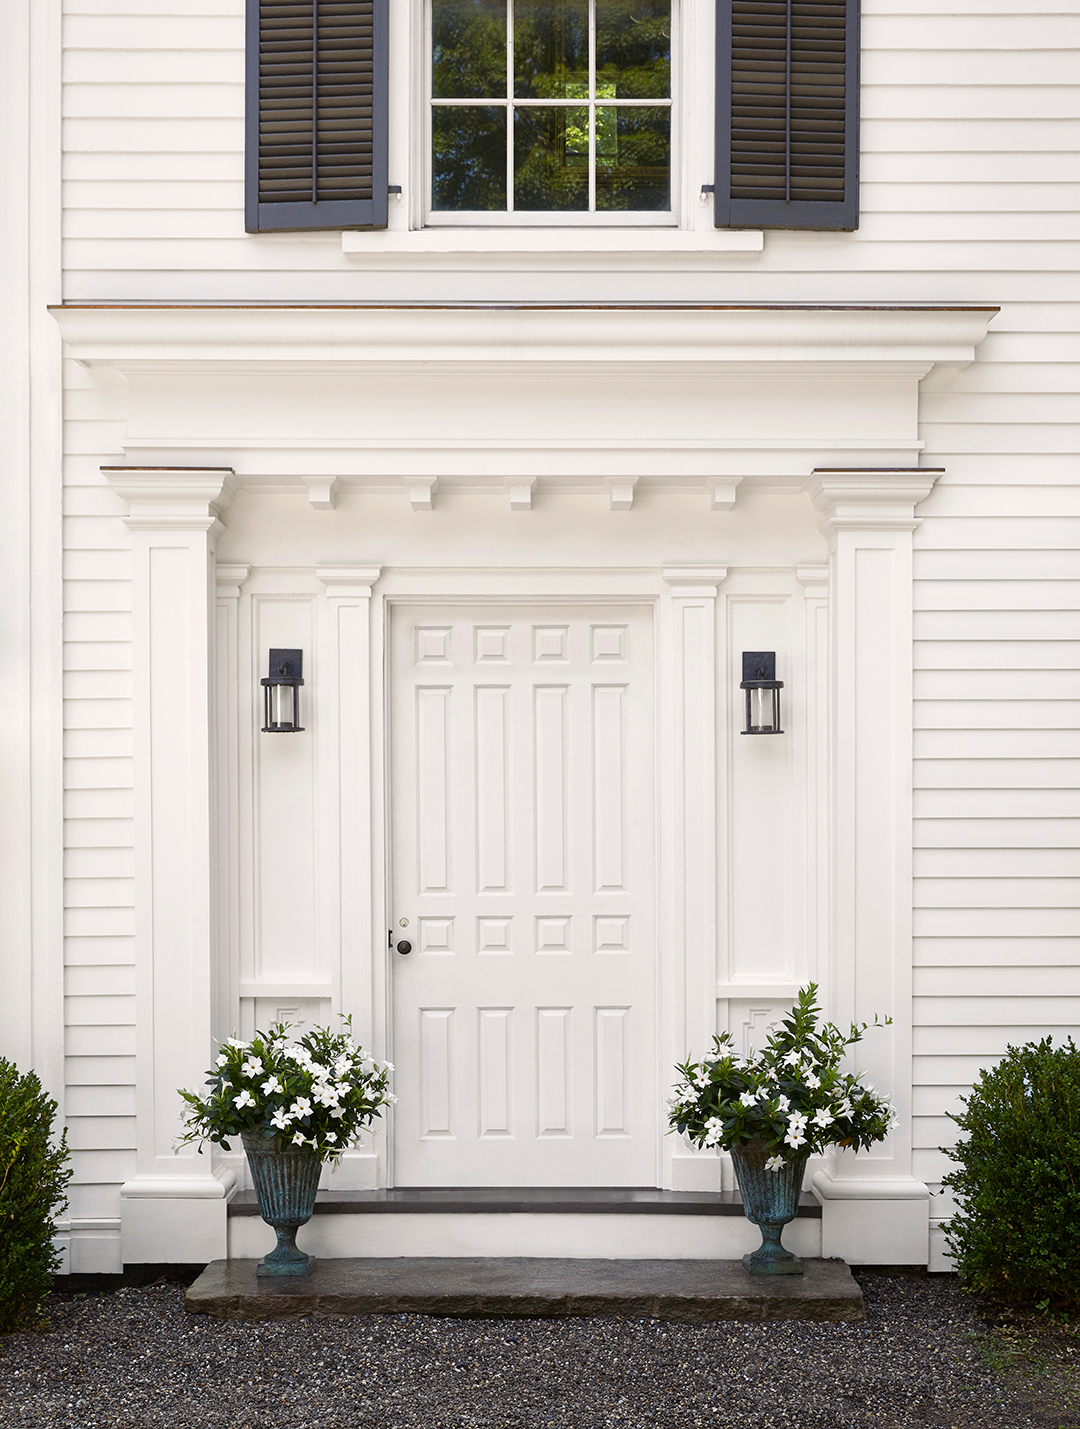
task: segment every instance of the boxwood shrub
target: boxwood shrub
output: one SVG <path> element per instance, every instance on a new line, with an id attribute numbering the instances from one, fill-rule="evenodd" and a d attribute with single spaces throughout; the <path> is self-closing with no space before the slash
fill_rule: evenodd
<path id="1" fill-rule="evenodd" d="M 1080 1282 L 1075 1271 L 1080 1258 L 1080 1052 L 1071 1039 L 1056 1048 L 1049 1037 L 1017 1047 L 1009 1046 L 1001 1063 L 981 1073 L 962 1114 L 951 1116 L 964 1134 L 954 1148 L 943 1148 L 960 1166 L 943 1180 L 954 1192 L 960 1207 L 946 1227 L 946 1240 L 965 1287 L 996 1299 L 1033 1304 L 1045 1310 L 1080 1307 Z"/>
<path id="2" fill-rule="evenodd" d="M 14 1064 L 0 1057 L 0 1333 L 34 1322 L 61 1260 L 53 1244 L 55 1215 L 66 1205 L 66 1186 L 70 1176 L 65 1131 L 55 1142 L 52 1133 L 57 1104 L 45 1092 L 33 1071 L 21 1076 Z"/>

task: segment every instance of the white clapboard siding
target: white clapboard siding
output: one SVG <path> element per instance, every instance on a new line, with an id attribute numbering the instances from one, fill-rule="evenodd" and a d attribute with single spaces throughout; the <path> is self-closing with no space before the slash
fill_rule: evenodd
<path id="1" fill-rule="evenodd" d="M 68 381 L 64 510 L 65 908 L 65 1012 L 69 1085 L 67 1116 L 73 1159 L 70 1214 L 75 1217 L 114 1217 L 119 1213 L 118 1185 L 134 1158 L 134 963 L 130 546 L 116 497 L 103 483 L 99 467 L 118 458 L 122 408 L 115 392 L 96 388 L 83 370 L 66 363 Z"/>
<path id="2" fill-rule="evenodd" d="M 924 463 L 947 467 L 915 533 L 916 1172 L 936 1184 L 949 1165 L 940 1150 L 956 1133 L 945 1114 L 1009 1042 L 1069 1033 L 1079 1009 L 1074 937 L 1080 930 L 1071 852 L 1078 842 L 1080 499 L 1077 477 L 1080 305 L 1075 84 L 1080 18 L 1071 0 L 1024 6 L 1017 0 L 863 0 L 862 227 L 852 235 L 769 233 L 761 256 L 641 264 L 619 273 L 590 258 L 569 274 L 499 259 L 476 271 L 370 271 L 352 266 L 335 234 L 247 236 L 243 226 L 243 0 L 64 0 L 65 296 L 71 301 L 317 301 L 426 298 L 1001 303 L 977 362 L 946 391 L 925 393 L 921 411 Z M 134 1163 L 113 1133 L 133 1074 L 131 1025 L 87 1018 L 124 1015 L 122 970 L 131 966 L 131 904 L 93 904 L 92 883 L 121 901 L 131 869 L 130 654 L 123 622 L 130 571 L 127 537 L 97 467 L 120 456 L 125 399 L 67 363 L 66 666 L 68 909 L 69 1075 L 81 1128 L 74 1204 L 99 1209 Z"/>

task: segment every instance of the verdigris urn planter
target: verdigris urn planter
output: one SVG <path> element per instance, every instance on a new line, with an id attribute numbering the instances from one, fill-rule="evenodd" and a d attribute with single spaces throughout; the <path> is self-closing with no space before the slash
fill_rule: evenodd
<path id="1" fill-rule="evenodd" d="M 257 1276 L 296 1276 L 309 1274 L 316 1261 L 297 1247 L 295 1242 L 296 1230 L 313 1216 L 322 1163 L 320 1159 L 305 1148 L 299 1147 L 278 1151 L 274 1147 L 275 1133 L 271 1128 L 241 1133 L 262 1218 L 276 1230 L 277 1246 L 258 1263 Z"/>
<path id="2" fill-rule="evenodd" d="M 768 1154 L 764 1141 L 752 1140 L 744 1145 L 730 1149 L 747 1219 L 759 1227 L 763 1244 L 755 1251 L 742 1256 L 744 1269 L 751 1275 L 803 1274 L 802 1261 L 781 1245 L 781 1234 L 784 1226 L 796 1216 L 808 1152 L 797 1155 L 775 1171 L 765 1170 Z"/>

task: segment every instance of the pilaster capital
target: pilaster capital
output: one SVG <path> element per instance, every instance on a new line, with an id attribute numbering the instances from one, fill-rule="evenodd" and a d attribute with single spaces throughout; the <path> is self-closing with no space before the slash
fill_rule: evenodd
<path id="1" fill-rule="evenodd" d="M 251 568 L 249 564 L 224 564 L 218 563 L 215 568 L 215 577 L 218 596 L 223 598 L 238 597 L 241 589 L 248 579 L 250 574 Z"/>
<path id="2" fill-rule="evenodd" d="M 938 478 L 943 474 L 943 468 L 816 468 L 805 486 L 813 506 L 823 516 L 822 527 L 831 534 L 843 530 L 881 530 L 912 531 L 921 523 L 915 515 L 915 507 L 928 496 Z"/>
<path id="3" fill-rule="evenodd" d="M 671 588 L 673 595 L 686 597 L 703 596 L 715 597 L 718 586 L 727 578 L 728 570 L 727 566 L 672 566 L 663 568 L 661 572 L 662 578 Z"/>
<path id="4" fill-rule="evenodd" d="M 130 529 L 167 530 L 201 530 L 217 536 L 223 529 L 218 514 L 230 505 L 238 485 L 232 468 L 104 466 L 100 469 L 113 490 L 127 503 L 128 513 L 122 518 Z"/>
<path id="5" fill-rule="evenodd" d="M 379 579 L 382 572 L 382 566 L 341 566 L 337 567 L 320 567 L 316 569 L 316 575 L 326 588 L 327 596 L 348 597 L 367 599 L 371 597 L 373 584 Z"/>

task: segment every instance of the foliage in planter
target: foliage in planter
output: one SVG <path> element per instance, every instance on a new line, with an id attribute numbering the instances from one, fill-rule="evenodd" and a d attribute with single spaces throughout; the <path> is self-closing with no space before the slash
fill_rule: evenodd
<path id="1" fill-rule="evenodd" d="M 366 1055 L 351 1036 L 351 1019 L 344 1019 L 344 1030 L 335 1034 L 328 1028 L 315 1028 L 295 1041 L 288 1038 L 289 1024 L 274 1024 L 268 1033 L 257 1032 L 249 1042 L 232 1037 L 221 1048 L 214 1068 L 207 1073 L 208 1093 L 203 1097 L 183 1089 L 185 1130 L 178 1143 L 211 1141 L 229 1150 L 242 1132 L 273 1128 L 275 1150 L 306 1146 L 323 1161 L 336 1162 L 383 1107 L 397 1100 L 389 1090 L 390 1062 L 378 1062 Z"/>
<path id="2" fill-rule="evenodd" d="M 840 1067 L 847 1048 L 860 1041 L 870 1026 L 888 1025 L 892 1018 L 851 1024 L 848 1033 L 820 1020 L 816 983 L 800 990 L 792 1011 L 770 1034 L 762 1051 L 747 1059 L 735 1054 L 732 1036 L 727 1031 L 714 1038 L 714 1057 L 678 1065 L 683 1080 L 669 1100 L 670 1126 L 701 1147 L 717 1147 L 727 1150 L 761 1139 L 770 1153 L 766 1169 L 777 1172 L 786 1162 L 837 1144 L 860 1150 L 882 1139 L 897 1124 L 888 1098 L 877 1095 L 863 1075 L 844 1072 Z"/>
<path id="3" fill-rule="evenodd" d="M 35 1320 L 61 1261 L 53 1242 L 56 1214 L 67 1204 L 66 1187 L 70 1177 L 65 1131 L 54 1145 L 51 1139 L 57 1103 L 46 1094 L 33 1071 L 21 1076 L 14 1064 L 0 1057 L 0 1333 Z"/>
<path id="4" fill-rule="evenodd" d="M 1056 1309 L 1080 1307 L 1076 1267 L 1080 1254 L 1080 1052 L 1071 1039 L 1055 1049 L 1049 1037 L 1019 1047 L 1009 1046 L 1001 1063 L 981 1073 L 960 1115 L 950 1115 L 965 1134 L 953 1148 L 942 1148 L 960 1166 L 943 1179 L 961 1205 L 946 1227 L 946 1241 L 965 1288 L 998 1299 Z"/>

